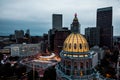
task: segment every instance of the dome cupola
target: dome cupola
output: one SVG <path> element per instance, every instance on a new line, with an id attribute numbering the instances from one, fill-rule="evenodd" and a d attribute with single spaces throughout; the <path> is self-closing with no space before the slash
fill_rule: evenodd
<path id="1" fill-rule="evenodd" d="M 64 42 L 63 49 L 64 51 L 71 52 L 85 52 L 89 51 L 89 47 L 87 41 L 86 40 L 81 34 L 77 33 L 71 33 L 66 39 Z"/>

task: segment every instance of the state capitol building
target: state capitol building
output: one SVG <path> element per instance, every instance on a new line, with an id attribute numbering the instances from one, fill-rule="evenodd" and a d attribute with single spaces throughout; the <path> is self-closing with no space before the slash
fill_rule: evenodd
<path id="1" fill-rule="evenodd" d="M 91 53 L 93 52 L 89 51 L 89 47 L 87 41 L 84 37 L 84 36 L 80 34 L 80 26 L 77 16 L 77 14 L 75 14 L 75 16 L 71 25 L 71 29 L 72 33 L 65 39 L 63 47 L 63 50 L 60 52 L 61 62 L 57 64 L 56 68 L 57 78 L 55 79 L 60 80 L 93 80 L 93 79 L 97 80 L 96 76 L 97 76 L 96 72 L 94 68 L 97 64 L 97 63 L 96 59 L 97 60 L 95 55 L 97 55 L 97 53 Z"/>

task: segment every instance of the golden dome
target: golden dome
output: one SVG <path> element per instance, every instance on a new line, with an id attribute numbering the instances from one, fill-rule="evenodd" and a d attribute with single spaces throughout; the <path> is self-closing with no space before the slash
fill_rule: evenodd
<path id="1" fill-rule="evenodd" d="M 85 52 L 89 51 L 89 47 L 87 41 L 86 40 L 81 34 L 77 33 L 71 33 L 66 39 L 64 42 L 63 49 L 64 51 L 71 52 Z"/>

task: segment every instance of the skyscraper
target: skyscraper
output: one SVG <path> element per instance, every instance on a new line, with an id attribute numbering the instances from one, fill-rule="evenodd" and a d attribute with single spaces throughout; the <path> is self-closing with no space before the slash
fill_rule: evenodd
<path id="1" fill-rule="evenodd" d="M 15 30 L 15 35 L 16 43 L 19 43 L 20 39 L 23 39 L 24 37 L 24 31 L 22 30 Z"/>
<path id="2" fill-rule="evenodd" d="M 49 46 L 48 44 L 50 50 L 53 51 L 54 49 L 54 39 L 55 31 L 57 30 L 61 30 L 62 28 L 62 14 L 53 14 L 52 17 L 52 30 L 51 28 L 48 32 L 48 42 Z"/>
<path id="3" fill-rule="evenodd" d="M 59 54 L 62 49 L 64 41 L 66 38 L 71 32 L 71 31 L 67 29 L 69 28 L 63 28 L 63 29 L 59 31 L 55 31 L 54 40 L 54 53 L 58 54 L 59 56 Z"/>
<path id="4" fill-rule="evenodd" d="M 85 28 L 85 36 L 88 42 L 90 47 L 92 47 L 98 44 L 99 40 L 97 37 L 99 35 L 97 34 L 98 30 L 96 27 L 87 27 L 89 28 Z"/>
<path id="5" fill-rule="evenodd" d="M 62 14 L 53 14 L 52 17 L 52 25 L 53 29 L 61 29 L 62 27 Z"/>
<path id="6" fill-rule="evenodd" d="M 99 45 L 102 46 L 106 46 L 110 48 L 112 48 L 113 42 L 113 33 L 112 18 L 112 7 L 107 7 L 105 8 L 101 8 L 97 9 L 97 26 L 96 24 L 98 31 L 99 29 L 98 33 L 99 37 L 98 35 L 99 42 Z"/>
<path id="7" fill-rule="evenodd" d="M 22 30 L 15 30 L 15 38 L 18 39 L 19 38 L 23 38 L 24 36 L 24 31 Z"/>

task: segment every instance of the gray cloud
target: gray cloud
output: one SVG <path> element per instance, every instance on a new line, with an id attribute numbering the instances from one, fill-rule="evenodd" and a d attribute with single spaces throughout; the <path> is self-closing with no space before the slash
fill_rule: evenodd
<path id="1" fill-rule="evenodd" d="M 120 35 L 120 31 L 119 33 L 120 27 L 119 28 L 120 24 L 120 13 L 120 1 L 118 0 L 0 0 L 0 19 L 13 20 L 30 21 L 42 23 L 46 22 L 47 23 L 51 23 L 52 15 L 54 13 L 59 13 L 63 14 L 64 18 L 63 17 L 64 24 L 62 25 L 69 27 L 73 19 L 74 15 L 74 13 L 76 13 L 78 14 L 78 18 L 81 24 L 82 29 L 81 29 L 83 34 L 84 32 L 84 28 L 92 26 L 92 27 L 96 26 L 96 12 L 97 8 L 100 8 L 109 6 L 113 6 L 113 21 L 114 31 L 114 35 Z M 49 27 L 46 26 L 47 29 L 50 28 L 51 24 L 49 24 Z"/>

